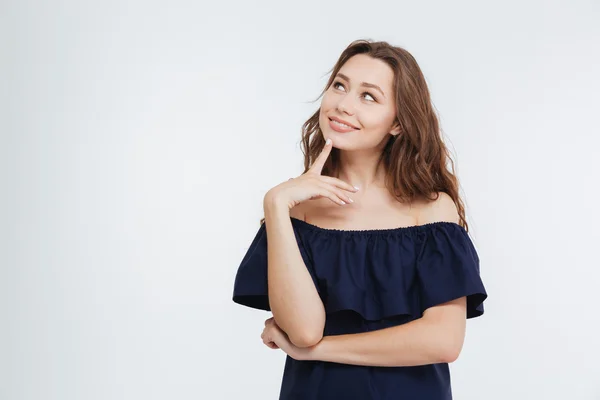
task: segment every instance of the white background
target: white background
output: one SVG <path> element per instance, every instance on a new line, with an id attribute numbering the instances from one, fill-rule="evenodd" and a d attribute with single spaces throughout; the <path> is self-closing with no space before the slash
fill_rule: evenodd
<path id="1" fill-rule="evenodd" d="M 65 1 L 43 2 L 8 0 L 0 6 L 0 167 L 2 194 L 0 198 L 0 398 L 8 400 L 143 399 L 276 399 L 285 360 L 283 352 L 266 348 L 259 337 L 268 313 L 239 306 L 231 301 L 234 275 L 262 217 L 262 196 L 271 187 L 301 172 L 300 126 L 320 106 L 317 98 L 338 55 L 353 39 L 368 38 L 403 46 L 416 57 L 427 79 L 447 143 L 453 153 L 488 294 L 484 316 L 469 321 L 463 354 L 451 367 L 455 399 L 600 399 L 599 341 L 600 225 L 599 211 L 600 7 L 598 1 L 408 2 L 231 2 Z"/>

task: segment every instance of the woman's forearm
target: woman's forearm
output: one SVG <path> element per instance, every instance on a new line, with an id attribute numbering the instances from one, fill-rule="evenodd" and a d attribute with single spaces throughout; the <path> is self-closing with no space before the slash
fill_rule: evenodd
<path id="1" fill-rule="evenodd" d="M 466 329 L 466 296 L 428 309 L 421 318 L 412 321 L 401 325 L 368 332 L 333 336 L 326 336 L 316 345 L 307 350 L 308 359 L 358 365 L 377 366 L 413 366 L 440 363 L 450 363 L 455 361 L 461 352 L 464 341 Z"/>
<path id="2" fill-rule="evenodd" d="M 454 361 L 445 343 L 444 333 L 440 326 L 424 319 L 418 319 L 407 324 L 363 333 L 350 334 L 331 336 L 325 336 L 322 341 L 312 348 L 311 359 L 316 360 L 348 364 L 368 366 L 414 366 Z"/>
<path id="3" fill-rule="evenodd" d="M 318 343 L 322 337 L 325 320 L 325 310 L 314 283 L 300 252 L 291 221 L 288 207 L 270 198 L 265 198 L 264 206 L 268 248 L 268 291 L 270 305 L 275 321 L 297 347 L 307 347 Z"/>

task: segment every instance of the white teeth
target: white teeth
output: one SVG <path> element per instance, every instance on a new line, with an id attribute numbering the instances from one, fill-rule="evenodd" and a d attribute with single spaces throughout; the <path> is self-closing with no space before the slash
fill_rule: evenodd
<path id="1" fill-rule="evenodd" d="M 342 127 L 351 128 L 349 129 L 354 129 L 354 128 L 350 126 L 339 122 L 335 120 L 331 120 L 336 124 L 337 124 Z"/>

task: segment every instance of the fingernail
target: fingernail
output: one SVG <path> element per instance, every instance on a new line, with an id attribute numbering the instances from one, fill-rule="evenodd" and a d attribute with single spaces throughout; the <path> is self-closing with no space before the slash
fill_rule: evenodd
<path id="1" fill-rule="evenodd" d="M 329 145 L 331 143 L 331 139 L 329 137 L 326 141 L 326 145 Z"/>
<path id="2" fill-rule="evenodd" d="M 359 190 L 359 187 L 355 186 L 353 187 L 357 190 Z"/>

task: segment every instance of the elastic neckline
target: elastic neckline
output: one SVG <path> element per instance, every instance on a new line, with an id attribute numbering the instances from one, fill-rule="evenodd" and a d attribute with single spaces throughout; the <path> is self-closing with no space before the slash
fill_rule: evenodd
<path id="1" fill-rule="evenodd" d="M 348 230 L 332 228 L 324 228 L 294 217 L 290 216 L 291 220 L 299 225 L 318 232 L 343 235 L 372 235 L 381 234 L 404 233 L 414 233 L 419 232 L 436 227 L 445 226 L 450 226 L 457 227 L 464 230 L 462 226 L 454 222 L 446 221 L 437 221 L 423 224 L 391 228 L 375 229 L 352 230 Z"/>

